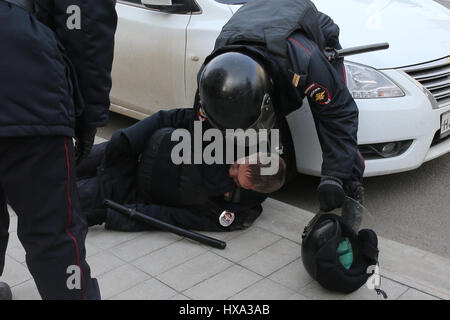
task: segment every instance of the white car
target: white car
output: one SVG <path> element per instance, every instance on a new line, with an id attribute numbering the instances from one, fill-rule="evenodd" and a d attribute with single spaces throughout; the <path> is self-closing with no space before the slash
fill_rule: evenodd
<path id="1" fill-rule="evenodd" d="M 415 169 L 425 162 L 450 152 L 450 10 L 433 1 L 407 0 L 313 0 L 319 10 L 331 16 L 341 29 L 340 41 L 344 48 L 388 41 L 390 49 L 346 57 L 346 69 L 349 88 L 360 110 L 360 120 L 358 138 L 361 152 L 366 160 L 365 177 L 387 174 Z M 140 120 L 158 110 L 192 106 L 197 85 L 196 79 L 197 73 L 204 59 L 213 49 L 215 40 L 223 26 L 246 0 L 119 0 L 117 6 L 119 24 L 116 39 L 116 50 L 113 71 L 112 110 Z M 296 153 L 296 164 L 299 172 L 319 176 L 321 169 L 322 155 L 309 106 L 305 99 L 304 106 L 287 117 Z"/>

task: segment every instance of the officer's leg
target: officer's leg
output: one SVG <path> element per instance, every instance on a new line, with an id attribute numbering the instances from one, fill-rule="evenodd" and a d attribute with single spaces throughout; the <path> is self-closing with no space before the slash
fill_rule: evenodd
<path id="1" fill-rule="evenodd" d="M 72 138 L 56 137 L 42 137 L 40 138 L 21 138 L 11 145 L 11 149 L 9 153 L 11 170 L 3 177 L 5 192 L 11 205 L 18 215 L 18 235 L 27 253 L 26 260 L 31 273 L 34 278 L 42 298 L 47 299 L 99 299 L 100 295 L 97 281 L 91 278 L 89 266 L 85 260 L 85 239 L 87 231 L 87 226 L 84 218 L 81 213 L 75 182 L 75 165 Z"/>

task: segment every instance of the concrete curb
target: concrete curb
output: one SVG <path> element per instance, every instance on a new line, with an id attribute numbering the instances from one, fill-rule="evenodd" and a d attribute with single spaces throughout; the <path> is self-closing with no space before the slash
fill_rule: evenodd
<path id="1" fill-rule="evenodd" d="M 378 237 L 380 254 L 379 258 L 381 274 L 383 277 L 394 281 L 428 294 L 446 300 L 450 300 L 450 260 L 440 256 L 406 245 L 382 237 Z M 264 209 L 266 214 L 271 216 L 273 230 L 270 230 L 275 233 L 279 233 L 293 241 L 297 242 L 301 242 L 300 238 L 303 228 L 315 214 L 311 212 L 292 206 L 274 199 L 269 198 L 264 204 Z M 288 215 L 292 223 L 290 226 L 277 226 L 276 214 L 281 214 Z"/>

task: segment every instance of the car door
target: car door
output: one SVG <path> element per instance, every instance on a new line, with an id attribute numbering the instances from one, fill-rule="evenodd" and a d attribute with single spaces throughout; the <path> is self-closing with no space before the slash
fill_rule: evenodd
<path id="1" fill-rule="evenodd" d="M 192 13 L 175 13 L 163 12 L 155 8 L 150 8 L 142 5 L 140 0 L 118 0 L 117 9 L 119 19 L 116 37 L 115 57 L 112 74 L 113 84 L 111 95 L 111 110 L 139 119 L 158 110 L 182 106 L 185 99 L 185 84 L 184 80 L 185 62 L 186 28 Z M 175 0 L 174 3 L 185 0 Z"/>

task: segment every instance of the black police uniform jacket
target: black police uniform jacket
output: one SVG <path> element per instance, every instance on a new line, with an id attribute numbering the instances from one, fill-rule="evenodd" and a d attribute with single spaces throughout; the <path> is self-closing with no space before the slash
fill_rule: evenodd
<path id="1" fill-rule="evenodd" d="M 109 96 L 111 85 L 111 73 L 117 16 L 115 9 L 115 0 L 88 1 L 84 0 L 34 0 L 35 12 L 31 14 L 19 7 L 0 0 L 0 40 L 2 44 L 0 59 L 0 137 L 60 135 L 73 136 L 75 125 L 90 127 L 100 127 L 106 124 L 110 105 Z M 80 12 L 79 20 L 81 24 L 79 30 L 76 24 L 70 29 L 72 14 Z M 77 6 L 79 11 L 68 10 L 70 6 Z"/>
<path id="2" fill-rule="evenodd" d="M 224 27 L 216 42 L 215 50 L 206 59 L 204 65 L 218 55 L 230 51 L 235 51 L 250 55 L 262 63 L 269 72 L 274 83 L 274 94 L 272 98 L 277 116 L 280 120 L 302 106 L 303 99 L 307 98 L 311 109 L 323 154 L 322 175 L 338 177 L 343 180 L 357 181 L 362 179 L 365 167 L 364 160 L 358 149 L 357 142 L 358 120 L 359 110 L 346 85 L 346 75 L 342 58 L 329 62 L 326 48 L 340 49 L 339 38 L 339 28 L 330 17 L 318 11 L 310 0 L 272 0 L 262 1 L 252 0 L 238 10 Z M 199 78 L 203 68 L 200 69 Z"/>

